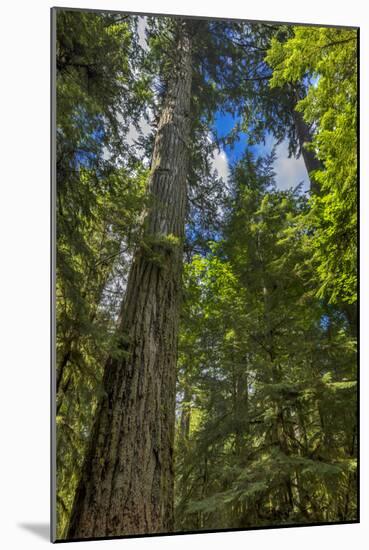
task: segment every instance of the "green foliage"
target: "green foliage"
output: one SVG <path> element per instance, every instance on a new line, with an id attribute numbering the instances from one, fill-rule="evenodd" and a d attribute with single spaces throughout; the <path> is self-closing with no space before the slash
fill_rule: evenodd
<path id="1" fill-rule="evenodd" d="M 191 136 L 189 145 L 188 197 L 182 313 L 180 324 L 177 378 L 177 418 L 175 447 L 176 529 L 189 530 L 338 521 L 356 518 L 356 254 L 356 31 L 333 29 L 201 20 L 191 22 L 193 53 Z M 142 221 L 149 202 L 146 197 L 154 133 L 143 136 L 138 123 L 152 115 L 154 132 L 174 66 L 177 24 L 170 18 L 147 17 L 147 51 L 139 45 L 136 17 L 59 10 L 57 18 L 57 507 L 59 538 L 65 533 L 96 406 L 102 393 L 101 381 L 106 357 L 125 357 L 125 343 L 116 330 L 133 253 L 137 244 L 156 264 L 164 266 L 181 243 L 171 235 L 143 237 Z M 313 132 L 311 148 L 323 165 L 314 175 L 321 191 L 307 199 L 300 190 L 277 191 L 273 171 L 274 154 L 258 160 L 248 151 L 232 169 L 231 189 L 211 169 L 211 157 L 217 147 L 234 144 L 246 130 L 250 144 L 261 142 L 270 131 L 278 141 L 288 138 L 291 154 L 298 155 L 301 149 L 296 129 L 295 106 Z M 214 122 L 219 113 L 235 116 L 235 127 L 225 135 L 218 135 Z M 137 131 L 137 147 L 126 138 L 132 125 Z"/>
<path id="2" fill-rule="evenodd" d="M 116 319 L 120 305 L 121 288 L 129 268 L 128 258 L 139 236 L 140 217 L 143 209 L 148 172 L 122 145 L 122 138 L 127 132 L 129 123 L 137 118 L 142 98 L 137 96 L 129 58 L 132 54 L 133 28 L 127 21 L 118 22 L 115 16 L 60 10 L 57 17 L 57 264 L 56 312 L 57 334 L 56 348 L 57 368 L 57 496 L 58 537 L 62 537 L 70 512 L 94 412 L 102 391 L 100 386 L 104 363 L 108 353 L 114 356 L 122 353 L 114 334 Z M 126 96 L 130 97 L 130 112 L 122 98 Z M 126 161 L 117 162 L 118 155 Z M 119 124 L 119 115 L 125 124 Z"/>
<path id="3" fill-rule="evenodd" d="M 315 126 L 314 138 L 310 146 L 324 167 L 314 175 L 321 193 L 311 199 L 311 209 L 307 221 L 308 226 L 314 230 L 313 261 L 320 280 L 318 296 L 326 298 L 332 303 L 346 302 L 351 304 L 356 302 L 357 222 L 357 31 L 330 28 L 296 27 L 293 36 L 283 44 L 273 37 L 266 60 L 273 67 L 272 88 L 307 79 L 311 80 L 307 95 L 297 104 L 296 109 L 303 114 L 305 121 Z"/>
<path id="4" fill-rule="evenodd" d="M 347 321 L 341 311 L 325 304 L 316 297 L 314 275 L 308 263 L 315 237 L 307 234 L 301 223 L 309 209 L 309 202 L 297 192 L 275 190 L 271 168 L 272 159 L 255 161 L 247 154 L 234 170 L 234 197 L 230 202 L 223 240 L 212 246 L 212 252 L 207 257 L 195 256 L 184 272 L 185 298 L 180 337 L 178 423 L 176 453 L 176 516 L 178 529 L 205 529 L 342 520 L 356 518 L 355 474 L 356 438 L 355 415 L 356 382 L 355 350 Z M 183 429 L 185 417 L 188 423 L 187 431 Z"/>
<path id="5" fill-rule="evenodd" d="M 105 178 L 97 179 L 95 174 L 85 168 L 79 171 L 79 193 L 90 194 L 87 213 L 77 208 L 68 210 L 70 229 L 59 234 L 57 240 L 57 358 L 58 484 L 59 520 L 58 525 L 62 532 L 72 501 L 73 489 L 76 485 L 93 413 L 100 395 L 100 385 L 104 362 L 108 354 L 118 357 L 121 351 L 114 335 L 116 316 L 120 299 L 122 282 L 126 277 L 128 268 L 127 257 L 139 236 L 138 225 L 144 202 L 144 195 L 148 171 L 138 168 L 135 176 L 129 176 L 123 168 Z M 116 292 L 119 301 L 116 307 Z M 59 211 L 63 203 L 60 199 Z"/>

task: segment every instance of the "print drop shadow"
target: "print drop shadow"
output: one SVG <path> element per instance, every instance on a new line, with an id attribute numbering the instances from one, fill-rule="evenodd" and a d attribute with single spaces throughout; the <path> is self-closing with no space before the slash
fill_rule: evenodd
<path id="1" fill-rule="evenodd" d="M 19 523 L 18 526 L 19 527 L 32 533 L 40 538 L 41 538 L 48 541 L 50 540 L 50 528 L 49 523 L 34 523 L 28 522 L 30 523 Z"/>

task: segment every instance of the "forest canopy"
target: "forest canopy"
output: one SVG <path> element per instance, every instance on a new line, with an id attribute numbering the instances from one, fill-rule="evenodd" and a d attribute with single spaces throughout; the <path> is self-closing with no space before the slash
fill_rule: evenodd
<path id="1" fill-rule="evenodd" d="M 143 534 L 357 521 L 357 93 L 357 29 L 81 11 L 55 8 L 56 74 L 56 338 L 56 540 L 67 540 Z"/>

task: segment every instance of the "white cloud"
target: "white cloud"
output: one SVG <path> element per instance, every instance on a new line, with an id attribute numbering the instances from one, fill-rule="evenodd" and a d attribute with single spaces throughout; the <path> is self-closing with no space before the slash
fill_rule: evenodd
<path id="1" fill-rule="evenodd" d="M 296 187 L 299 183 L 303 182 L 302 190 L 305 191 L 309 190 L 310 184 L 308 175 L 302 156 L 297 159 L 293 157 L 289 158 L 288 155 L 288 141 L 284 140 L 276 149 L 276 160 L 274 164 L 274 170 L 276 174 L 276 185 L 278 189 L 285 190 L 292 187 Z"/>
<path id="2" fill-rule="evenodd" d="M 149 135 L 152 130 L 152 126 L 151 122 L 153 118 L 153 114 L 151 109 L 148 109 L 148 114 L 149 120 L 148 122 L 144 116 L 145 115 L 141 115 L 138 125 L 138 129 L 131 123 L 125 138 L 126 141 L 129 146 L 133 146 L 136 145 L 136 140 L 142 135 L 145 137 Z M 103 156 L 104 160 L 108 160 L 111 156 L 111 155 L 107 147 L 104 147 L 103 152 Z M 119 124 L 123 124 L 124 120 L 120 113 L 117 116 L 117 120 Z M 149 160 L 145 156 L 142 160 L 147 164 L 149 164 Z"/>
<path id="3" fill-rule="evenodd" d="M 288 140 L 285 140 L 277 146 L 275 151 L 276 155 L 276 159 L 273 166 L 276 175 L 275 179 L 277 189 L 284 190 L 296 187 L 299 183 L 303 182 L 302 190 L 305 191 L 309 190 L 310 184 L 308 174 L 302 156 L 298 158 L 293 157 L 289 158 L 288 155 Z M 258 155 L 265 155 L 270 154 L 276 141 L 272 134 L 268 133 L 265 140 L 265 144 L 260 145 L 258 151 Z"/>
<path id="4" fill-rule="evenodd" d="M 149 123 L 143 115 L 141 115 L 139 122 L 139 126 L 140 132 L 137 131 L 136 127 L 132 124 L 130 124 L 129 130 L 126 138 L 129 145 L 134 145 L 136 141 L 140 134 L 140 133 L 145 137 L 151 132 L 152 128 L 151 124 Z M 151 117 L 152 113 L 150 112 L 149 111 L 149 116 L 151 120 Z"/>
<path id="5" fill-rule="evenodd" d="M 147 21 L 147 17 L 145 16 L 143 16 L 138 18 L 138 26 L 137 28 L 139 40 L 139 44 L 146 52 L 148 48 L 148 46 L 146 36 Z"/>
<path id="6" fill-rule="evenodd" d="M 225 151 L 216 149 L 213 154 L 213 158 L 211 163 L 213 171 L 217 171 L 219 177 L 223 179 L 226 184 L 230 175 L 229 163 Z"/>

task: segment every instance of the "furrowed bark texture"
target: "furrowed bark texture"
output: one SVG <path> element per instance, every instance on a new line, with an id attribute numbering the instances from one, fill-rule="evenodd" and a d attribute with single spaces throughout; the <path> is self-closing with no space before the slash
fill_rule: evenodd
<path id="1" fill-rule="evenodd" d="M 144 224 L 143 244 L 137 249 L 129 277 L 125 299 L 121 310 L 120 331 L 124 359 L 108 359 L 105 370 L 104 383 L 105 395 L 99 405 L 81 479 L 75 497 L 67 538 L 85 538 L 172 531 L 173 527 L 173 456 L 175 409 L 175 379 L 182 257 L 186 200 L 186 183 L 188 167 L 188 146 L 190 127 L 191 67 L 191 41 L 187 23 L 179 20 L 176 53 L 177 58 L 164 100 L 154 145 L 149 188 L 151 200 Z"/>

